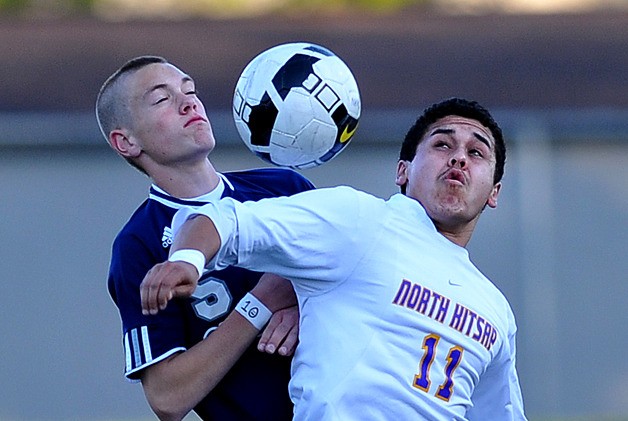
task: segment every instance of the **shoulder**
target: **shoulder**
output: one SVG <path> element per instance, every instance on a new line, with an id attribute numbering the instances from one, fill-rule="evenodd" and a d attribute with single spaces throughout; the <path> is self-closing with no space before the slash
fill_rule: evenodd
<path id="1" fill-rule="evenodd" d="M 171 244 L 172 238 L 170 230 L 170 224 L 173 216 L 176 210 L 162 204 L 154 200 L 147 199 L 137 208 L 116 236 L 113 243 L 114 252 L 120 250 L 125 252 L 136 251 L 138 247 L 145 247 L 149 244 L 159 245 L 159 247 L 166 248 Z"/>
<path id="2" fill-rule="evenodd" d="M 376 197 L 348 186 L 337 186 L 304 191 L 291 195 L 264 198 L 264 200 L 252 200 L 240 201 L 236 198 L 232 198 L 201 208 L 205 210 L 216 206 L 215 214 L 228 213 L 228 209 L 234 209 L 236 213 L 240 214 L 246 210 L 257 218 L 263 214 L 265 218 L 275 218 L 286 221 L 290 215 L 283 212 L 289 212 L 294 216 L 303 214 L 316 215 L 319 220 L 326 221 L 328 217 L 335 215 L 334 219 L 343 218 L 354 220 L 358 214 L 365 213 L 361 211 L 373 208 L 371 201 L 379 201 Z"/>
<path id="3" fill-rule="evenodd" d="M 244 182 L 252 180 L 265 182 L 282 181 L 287 181 L 291 183 L 303 183 L 309 185 L 313 185 L 306 177 L 294 170 L 286 168 L 270 168 L 261 168 L 239 171 L 227 172 L 223 174 L 230 182 Z"/>
<path id="4" fill-rule="evenodd" d="M 138 286 L 146 273 L 151 267 L 167 258 L 168 249 L 172 243 L 173 236 L 170 224 L 174 210 L 153 200 L 147 200 L 135 211 L 124 226 L 116 236 L 112 244 L 111 257 L 109 269 L 109 285 L 110 291 L 115 287 L 115 295 L 120 299 L 129 291 Z"/>
<path id="5" fill-rule="evenodd" d="M 378 205 L 385 206 L 386 202 L 384 200 L 365 192 L 349 186 L 341 185 L 340 186 L 328 187 L 305 192 L 297 195 L 315 203 L 315 207 L 319 208 L 340 209 L 364 209 L 371 208 Z"/>
<path id="6" fill-rule="evenodd" d="M 373 219 L 380 220 L 386 210 L 385 201 L 367 193 L 348 186 L 337 186 L 324 188 L 303 192 L 288 198 L 281 199 L 276 202 L 278 206 L 284 206 L 284 202 L 297 209 L 302 213 L 315 215 L 320 224 L 328 224 L 337 226 L 356 227 Z M 282 219 L 286 216 L 281 214 Z"/>
<path id="7" fill-rule="evenodd" d="M 244 195 L 253 200 L 266 197 L 281 196 L 291 195 L 303 191 L 314 189 L 315 187 L 312 182 L 302 175 L 294 170 L 282 168 L 260 168 L 248 170 L 223 173 L 226 179 L 233 185 L 235 192 L 235 196 Z"/>
<path id="8" fill-rule="evenodd" d="M 375 202 L 379 201 L 384 204 L 384 201 L 370 194 L 352 187 L 344 185 L 339 185 L 339 186 L 323 188 L 319 189 L 315 192 L 311 192 L 311 194 L 329 197 L 331 199 L 342 202 L 352 202 L 356 201 L 365 202 Z"/>

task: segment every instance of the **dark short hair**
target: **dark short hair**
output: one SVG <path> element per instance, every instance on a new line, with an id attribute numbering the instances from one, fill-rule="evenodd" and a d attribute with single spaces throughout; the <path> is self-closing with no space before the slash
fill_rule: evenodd
<path id="1" fill-rule="evenodd" d="M 96 118 L 101 132 L 107 141 L 111 131 L 118 128 L 124 124 L 130 124 L 129 105 L 120 84 L 121 79 L 125 76 L 133 73 L 148 65 L 156 63 L 169 63 L 165 58 L 157 56 L 147 55 L 143 55 L 129 60 L 114 72 L 102 85 L 97 96 L 96 103 Z M 145 170 L 141 168 L 132 159 L 126 159 L 130 164 L 142 172 L 146 174 Z"/>
<path id="2" fill-rule="evenodd" d="M 506 157 L 506 147 L 504 137 L 501 129 L 489 112 L 477 102 L 459 98 L 450 98 L 434 104 L 425 109 L 407 133 L 401 147 L 399 159 L 404 160 L 411 161 L 416 154 L 419 143 L 423 141 L 428 127 L 437 121 L 448 116 L 457 116 L 472 119 L 477 121 L 484 126 L 489 129 L 495 140 L 495 151 L 496 163 L 493 182 L 496 184 L 501 180 L 503 175 Z M 405 193 L 405 186 L 402 186 L 402 192 Z"/>

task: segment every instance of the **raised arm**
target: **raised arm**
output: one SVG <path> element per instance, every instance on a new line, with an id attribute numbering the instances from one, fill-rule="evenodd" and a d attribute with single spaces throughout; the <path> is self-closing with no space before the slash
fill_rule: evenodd
<path id="1" fill-rule="evenodd" d="M 188 297 L 194 292 L 201 274 L 198 270 L 203 268 L 207 260 L 215 255 L 220 246 L 220 237 L 212 221 L 203 215 L 195 215 L 184 222 L 171 247 L 170 256 L 181 250 L 196 250 L 202 253 L 202 262 L 198 267 L 188 261 L 167 261 L 153 267 L 146 275 L 140 287 L 143 314 L 156 314 L 159 310 L 163 310 L 171 299 L 175 297 Z"/>
<path id="2" fill-rule="evenodd" d="M 154 314 L 165 308 L 170 300 L 176 297 L 190 297 L 195 290 L 203 268 L 208 260 L 212 259 L 219 250 L 221 242 L 217 229 L 211 219 L 204 215 L 194 214 L 182 224 L 171 247 L 169 260 L 154 266 L 146 275 L 140 286 L 140 291 L 143 314 Z M 263 303 L 273 312 L 286 307 L 285 298 L 282 294 L 276 294 L 266 286 L 273 284 L 264 282 L 255 287 L 264 295 Z M 183 250 L 189 250 L 193 253 L 198 253 L 200 258 L 190 258 L 186 256 L 180 260 L 173 259 L 176 253 Z"/>

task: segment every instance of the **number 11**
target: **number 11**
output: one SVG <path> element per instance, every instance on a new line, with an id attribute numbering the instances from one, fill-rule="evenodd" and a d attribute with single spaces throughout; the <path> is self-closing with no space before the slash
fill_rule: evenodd
<path id="1" fill-rule="evenodd" d="M 420 369 L 419 373 L 415 375 L 414 379 L 413 386 L 428 393 L 431 383 L 429 376 L 429 372 L 436 355 L 436 348 L 440 339 L 439 335 L 431 334 L 425 337 L 422 347 L 424 353 L 420 363 Z M 447 358 L 447 363 L 445 367 L 445 372 L 446 380 L 439 386 L 435 395 L 438 398 L 448 402 L 452 396 L 454 384 L 453 379 L 454 372 L 462 360 L 463 348 L 459 346 L 454 346 L 449 351 Z"/>

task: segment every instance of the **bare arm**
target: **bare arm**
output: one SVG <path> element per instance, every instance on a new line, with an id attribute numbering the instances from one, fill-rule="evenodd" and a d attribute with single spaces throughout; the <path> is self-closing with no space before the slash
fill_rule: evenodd
<path id="1" fill-rule="evenodd" d="M 184 416 L 214 388 L 256 338 L 259 332 L 251 323 L 235 310 L 220 325 L 220 326 L 202 341 L 186 351 L 172 356 L 165 360 L 145 369 L 142 375 L 142 382 L 147 399 L 155 413 L 163 420 L 179 420 Z M 291 353 L 296 345 L 297 319 L 294 319 L 294 310 L 280 309 L 276 306 L 295 307 L 296 300 L 290 282 L 275 275 L 265 273 L 251 293 L 263 301 L 274 303 L 268 308 L 272 311 L 280 310 L 275 314 L 280 317 L 269 324 L 271 340 L 267 343 L 274 348 L 285 348 L 284 355 Z"/>
<path id="2" fill-rule="evenodd" d="M 196 269 L 192 264 L 181 261 L 167 261 L 156 265 L 147 273 L 140 286 L 142 309 L 144 314 L 156 314 L 159 310 L 163 310 L 171 299 L 177 297 L 189 297 L 197 287 L 199 275 Z M 219 249 L 221 244 L 220 237 L 213 222 L 206 216 L 198 215 L 187 220 L 183 223 L 172 244 L 170 254 L 182 249 L 191 249 L 200 250 L 205 256 L 206 261 L 213 258 Z M 273 290 L 277 282 L 259 282 L 254 289 L 256 295 L 266 306 L 272 312 L 286 307 L 286 296 Z M 279 277 L 273 277 L 273 279 L 285 280 Z M 295 293 L 291 290 L 292 298 Z"/>
<path id="3" fill-rule="evenodd" d="M 216 330 L 205 339 L 188 350 L 173 356 L 144 370 L 142 381 L 147 399 L 156 414 L 163 420 L 179 420 L 189 412 L 202 398 L 208 394 L 230 369 L 258 334 L 258 330 L 242 316 L 234 310 Z M 167 261 L 152 268 L 145 277 L 140 288 L 144 314 L 155 314 L 166 307 L 170 299 L 177 297 L 189 297 L 196 288 L 199 276 L 195 266 L 181 261 L 171 262 Z M 171 252 L 187 248 L 201 250 L 207 258 L 213 257 L 220 245 L 220 238 L 212 221 L 206 217 L 200 216 L 188 220 L 183 224 L 171 248 Z M 295 305 L 296 301 L 291 284 L 286 279 L 266 273 L 251 292 L 273 312 Z M 275 347 L 282 344 L 292 350 L 296 343 L 294 327 L 285 326 L 285 321 L 274 327 L 270 343 Z M 284 338 L 280 337 L 282 331 L 286 332 Z"/>
<path id="4" fill-rule="evenodd" d="M 260 332 L 238 313 L 233 311 L 218 328 L 205 339 L 186 351 L 172 356 L 165 360 L 146 368 L 142 375 L 142 383 L 147 400 L 155 413 L 162 420 L 180 420 L 212 390 L 236 362 Z"/>
<path id="5" fill-rule="evenodd" d="M 175 297 L 189 297 L 197 286 L 199 275 L 191 264 L 183 262 L 171 262 L 167 261 L 153 267 L 147 274 L 142 282 L 140 289 L 143 314 L 155 314 L 166 307 L 168 302 Z M 209 218 L 199 215 L 188 220 L 183 224 L 172 245 L 170 253 L 183 249 L 191 249 L 200 250 L 205 256 L 206 260 L 214 257 L 220 246 L 220 237 L 213 223 Z"/>

